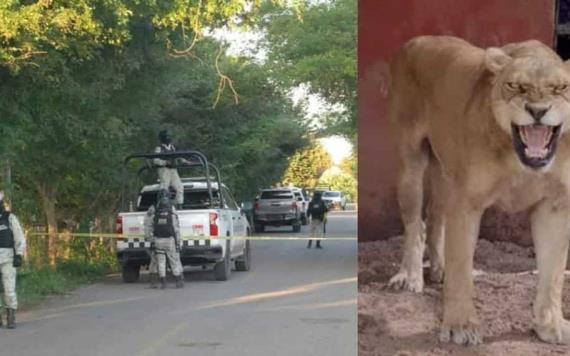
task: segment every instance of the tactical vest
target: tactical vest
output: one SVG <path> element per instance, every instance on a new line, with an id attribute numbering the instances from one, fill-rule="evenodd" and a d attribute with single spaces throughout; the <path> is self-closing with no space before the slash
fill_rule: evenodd
<path id="1" fill-rule="evenodd" d="M 311 214 L 314 218 L 319 220 L 323 220 L 326 209 L 325 208 L 325 202 L 321 200 L 319 201 L 312 201 L 310 204 Z"/>
<path id="2" fill-rule="evenodd" d="M 154 229 L 154 236 L 157 238 L 165 238 L 174 237 L 175 233 L 173 223 L 173 213 L 171 207 L 163 207 L 157 209 L 155 213 L 153 231 Z"/>
<path id="3" fill-rule="evenodd" d="M 171 143 L 168 148 L 166 145 L 162 144 L 160 146 L 161 153 L 174 153 L 176 151 L 174 146 Z"/>
<path id="4" fill-rule="evenodd" d="M 14 239 L 12 229 L 10 228 L 9 219 L 10 213 L 6 212 L 0 215 L 0 248 L 14 248 Z"/>

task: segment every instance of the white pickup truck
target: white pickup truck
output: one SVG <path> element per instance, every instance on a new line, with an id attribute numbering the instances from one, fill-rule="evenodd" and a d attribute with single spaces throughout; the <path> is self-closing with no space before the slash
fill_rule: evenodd
<path id="1" fill-rule="evenodd" d="M 227 187 L 217 182 L 210 182 L 210 190 L 205 179 L 191 179 L 183 178 L 184 194 L 184 205 L 177 212 L 180 224 L 181 242 L 180 256 L 183 266 L 212 266 L 216 280 L 226 280 L 230 277 L 233 262 L 237 271 L 249 271 L 251 262 L 251 250 L 250 241 L 244 238 L 251 234 L 251 228 L 245 214 L 236 203 Z M 116 224 L 116 232 L 124 237 L 117 240 L 117 256 L 121 266 L 123 281 L 129 283 L 136 282 L 139 278 L 141 267 L 150 265 L 150 241 L 144 240 L 144 217 L 149 207 L 156 202 L 159 189 L 159 184 L 151 184 L 143 187 L 140 191 L 135 207 L 130 208 L 135 211 L 120 212 L 117 217 Z M 230 239 L 216 239 L 216 237 L 227 237 Z"/>

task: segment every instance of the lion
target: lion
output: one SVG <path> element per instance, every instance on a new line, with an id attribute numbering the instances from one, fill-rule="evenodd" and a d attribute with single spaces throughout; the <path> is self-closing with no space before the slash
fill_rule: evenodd
<path id="1" fill-rule="evenodd" d="M 448 36 L 423 36 L 412 39 L 396 54 L 391 64 L 391 89 L 389 95 L 389 117 L 398 148 L 399 172 L 397 193 L 404 230 L 404 252 L 399 272 L 388 282 L 391 288 L 421 292 L 423 287 L 422 259 L 426 240 L 430 266 L 429 277 L 436 282 L 443 282 L 443 319 L 439 337 L 441 341 L 472 345 L 482 343 L 477 315 L 473 302 L 473 258 L 481 217 L 485 209 L 494 204 L 512 212 L 530 209 L 532 233 L 538 267 L 538 287 L 533 309 L 533 327 L 540 340 L 551 343 L 570 344 L 570 322 L 563 318 L 561 307 L 562 289 L 570 236 L 570 135 L 566 133 L 570 127 L 570 66 L 546 45 L 534 40 L 485 49 L 479 48 L 461 39 Z M 422 215 L 424 193 L 429 193 L 424 234 Z M 424 174 L 428 176 L 429 184 L 423 185 Z"/>

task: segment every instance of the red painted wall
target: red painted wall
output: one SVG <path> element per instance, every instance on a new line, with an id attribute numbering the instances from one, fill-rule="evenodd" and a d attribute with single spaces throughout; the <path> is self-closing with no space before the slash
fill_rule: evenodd
<path id="1" fill-rule="evenodd" d="M 359 240 L 364 241 L 382 239 L 401 233 L 401 227 L 395 193 L 396 164 L 394 147 L 388 132 L 386 112 L 386 98 L 389 87 L 389 61 L 394 52 L 404 43 L 414 36 L 443 34 L 459 36 L 481 47 L 501 45 L 510 42 L 531 39 L 538 39 L 552 46 L 554 37 L 555 0 L 358 0 L 358 54 L 359 86 L 358 98 L 359 216 Z M 523 238 L 528 228 L 524 213 L 512 219 L 499 212 L 491 212 L 483 219 L 482 234 L 508 239 Z"/>

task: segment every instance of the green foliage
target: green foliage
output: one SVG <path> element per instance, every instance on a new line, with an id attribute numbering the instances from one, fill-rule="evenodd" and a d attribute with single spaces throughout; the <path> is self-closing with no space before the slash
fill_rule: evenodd
<path id="1" fill-rule="evenodd" d="M 20 304 L 25 305 L 36 303 L 40 301 L 47 296 L 57 294 L 64 294 L 69 291 L 82 285 L 100 279 L 113 270 L 108 265 L 103 263 L 98 263 L 84 264 L 83 262 L 69 261 L 58 264 L 56 271 L 47 267 L 35 268 L 26 268 L 19 270 L 18 274 L 17 289 Z"/>
<path id="2" fill-rule="evenodd" d="M 324 120 L 329 133 L 337 133 L 352 137 L 356 135 L 356 85 L 357 81 L 356 54 L 356 25 L 357 21 L 356 10 L 357 2 L 353 0 L 333 0 L 305 8 L 301 22 L 293 12 L 268 5 L 261 25 L 267 32 L 265 44 L 268 50 L 268 62 L 273 64 L 272 74 L 283 87 L 291 87 L 308 82 L 311 92 L 320 94 L 331 104 L 341 104 L 347 109 L 345 113 L 331 115 Z"/>
<path id="3" fill-rule="evenodd" d="M 15 71 L 29 65 L 38 66 L 37 58 L 59 54 L 76 61 L 88 60 L 98 56 L 101 48 L 110 47 L 120 51 L 136 35 L 132 32 L 137 26 L 154 30 L 155 38 L 165 44 L 171 44 L 168 40 L 174 33 L 183 36 L 178 44 L 185 46 L 191 37 L 200 36 L 204 28 L 251 22 L 263 1 L 228 0 L 206 1 L 172 0 L 167 1 L 145 0 L 42 0 L 31 2 L 12 0 L 5 0 L 0 3 L 0 66 L 5 66 Z M 300 1 L 296 1 L 294 7 L 299 14 L 304 4 Z M 278 6 L 285 1 L 271 1 Z"/>
<path id="4" fill-rule="evenodd" d="M 313 189 L 317 184 L 322 174 L 332 165 L 332 161 L 327 151 L 323 148 L 321 144 L 316 141 L 314 141 L 311 146 L 296 153 L 289 159 L 289 164 L 282 180 L 285 185 L 290 183 L 297 187 Z"/>
<path id="5" fill-rule="evenodd" d="M 346 195 L 347 201 L 353 202 L 357 202 L 357 181 L 353 175 L 345 173 L 341 173 L 339 174 L 326 174 L 321 177 L 319 181 L 319 185 L 328 186 L 332 187 L 329 189 L 340 191 Z"/>

